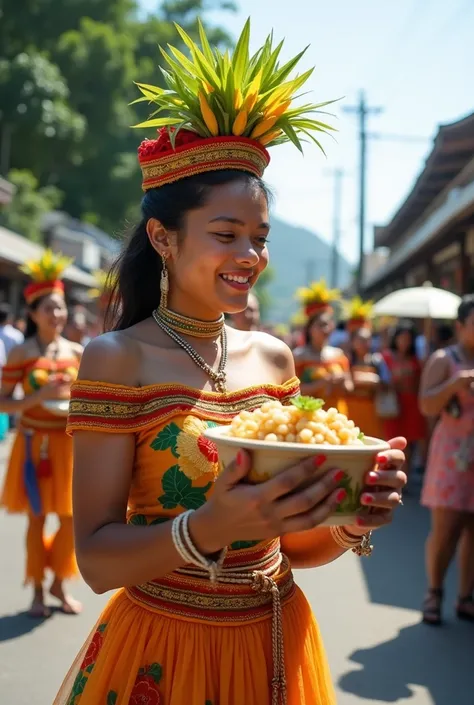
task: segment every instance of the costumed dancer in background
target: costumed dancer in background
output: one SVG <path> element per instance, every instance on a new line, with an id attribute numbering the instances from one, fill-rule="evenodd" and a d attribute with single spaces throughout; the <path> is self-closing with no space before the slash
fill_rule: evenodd
<path id="1" fill-rule="evenodd" d="M 254 293 L 250 293 L 248 299 L 248 303 L 245 310 L 233 314 L 229 317 L 231 322 L 232 326 L 238 330 L 245 331 L 258 331 L 260 328 L 260 307 L 258 298 Z"/>
<path id="2" fill-rule="evenodd" d="M 307 288 L 302 288 L 297 291 L 297 296 L 303 305 L 307 321 L 304 330 L 305 344 L 294 351 L 296 373 L 301 383 L 301 394 L 318 397 L 324 399 L 326 408 L 335 407 L 342 413 L 347 414 L 347 404 L 346 399 L 352 388 L 349 360 L 345 354 L 340 348 L 332 347 L 328 342 L 335 326 L 333 309 L 332 304 L 341 298 L 339 290 L 326 288 L 325 280 L 313 283 Z"/>
<path id="3" fill-rule="evenodd" d="M 82 347 L 61 337 L 68 315 L 65 299 L 64 285 L 60 278 L 64 269 L 72 261 L 47 250 L 40 260 L 27 263 L 22 270 L 34 280 L 26 287 L 24 294 L 28 309 L 27 326 L 24 343 L 12 349 L 3 372 L 0 410 L 20 416 L 17 433 L 11 453 L 0 504 L 10 513 L 27 513 L 29 518 L 26 542 L 26 583 L 33 586 L 35 592 L 29 615 L 35 617 L 48 617 L 51 609 L 45 604 L 43 585 L 47 567 L 54 575 L 49 593 L 60 601 L 64 613 L 78 613 L 80 604 L 64 592 L 64 581 L 78 575 L 74 552 L 72 516 L 72 442 L 65 432 L 70 386 L 76 378 L 82 351 Z M 50 538 L 45 537 L 45 517 L 50 514 L 57 514 L 60 524 L 57 533 Z M 13 396 L 16 385 L 23 385 L 24 399 L 16 400 Z"/>
<path id="4" fill-rule="evenodd" d="M 349 356 L 353 386 L 353 390 L 347 398 L 349 416 L 363 431 L 365 435 L 380 438 L 384 437 L 384 430 L 383 423 L 377 414 L 375 400 L 376 393 L 385 385 L 389 385 L 391 377 L 387 366 L 381 354 L 376 352 L 372 352 L 372 336 L 371 325 L 372 303 L 363 301 L 359 297 L 355 297 L 349 305 L 348 317 L 346 328 L 349 335 L 349 343 L 350 349 Z"/>
<path id="5" fill-rule="evenodd" d="M 96 287 L 89 290 L 89 297 L 96 302 L 97 310 L 97 317 L 94 325 L 90 330 L 90 337 L 93 338 L 105 332 L 106 332 L 106 315 L 108 310 L 112 311 L 113 303 L 113 291 L 115 284 L 114 272 L 102 270 L 97 270 L 92 273 L 96 281 Z"/>
<path id="6" fill-rule="evenodd" d="M 240 410 L 254 409 L 273 398 L 288 403 L 299 392 L 291 351 L 280 341 L 258 331 L 244 332 L 225 326 L 224 314 L 245 310 L 250 290 L 268 263 L 268 193 L 260 178 L 270 158 L 265 146 L 285 140 L 281 128 L 298 138 L 298 108 L 285 113 L 294 91 L 298 91 L 309 73 L 288 82 L 289 68 L 280 67 L 271 38 L 250 58 L 248 22 L 231 57 L 211 48 L 200 24 L 202 50 L 180 29 L 180 35 L 192 54 L 190 60 L 171 46 L 165 88 L 140 86 L 146 101 L 156 103 L 167 117 L 153 117 L 145 126 L 162 126 L 157 139 L 145 140 L 138 149 L 143 178 L 142 219 L 133 232 L 117 266 L 121 312 L 113 331 L 90 342 L 84 354 L 80 378 L 72 390 L 69 431 L 75 435 L 74 514 L 77 555 L 85 580 L 99 593 L 118 588 L 77 658 L 57 698 L 56 704 L 92 705 L 146 703 L 184 705 L 334 705 L 335 699 L 321 638 L 307 601 L 293 582 L 289 561 L 312 567 L 329 562 L 354 545 L 360 554 L 369 551 L 367 529 L 389 521 L 404 482 L 402 450 L 389 450 L 380 480 L 392 494 L 369 491 L 378 510 L 364 516 L 362 524 L 336 533 L 325 526 L 302 537 L 288 532 L 319 525 L 342 499 L 336 469 L 302 491 L 301 480 L 314 472 L 297 466 L 258 486 L 242 481 L 251 470 L 251 458 L 242 450 L 231 467 L 221 468 L 216 447 L 203 434 L 210 425 L 229 423 Z M 305 134 L 322 127 L 309 116 L 302 120 Z"/>

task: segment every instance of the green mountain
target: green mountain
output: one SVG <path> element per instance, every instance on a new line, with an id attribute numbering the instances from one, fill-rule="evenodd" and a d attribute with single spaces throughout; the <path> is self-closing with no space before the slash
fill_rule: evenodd
<path id="1" fill-rule="evenodd" d="M 324 277 L 329 285 L 331 274 L 331 246 L 318 235 L 304 228 L 294 226 L 277 218 L 272 217 L 269 247 L 270 255 L 270 265 L 275 275 L 268 287 L 271 302 L 266 319 L 271 322 L 287 322 L 293 313 L 300 307 L 294 297 L 297 288 Z M 344 257 L 339 254 L 338 273 L 338 287 L 343 288 L 348 285 L 353 267 Z"/>

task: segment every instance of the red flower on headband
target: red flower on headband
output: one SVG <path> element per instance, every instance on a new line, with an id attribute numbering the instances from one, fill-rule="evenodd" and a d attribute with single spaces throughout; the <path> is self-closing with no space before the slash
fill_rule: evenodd
<path id="1" fill-rule="evenodd" d="M 138 154 L 139 158 L 148 158 L 160 154 L 172 151 L 173 148 L 170 139 L 169 130 L 174 133 L 175 127 L 168 128 L 164 127 L 158 130 L 158 138 L 153 140 L 144 140 L 140 145 L 138 149 Z M 176 148 L 204 139 L 194 132 L 189 130 L 181 129 L 176 136 L 175 147 Z"/>

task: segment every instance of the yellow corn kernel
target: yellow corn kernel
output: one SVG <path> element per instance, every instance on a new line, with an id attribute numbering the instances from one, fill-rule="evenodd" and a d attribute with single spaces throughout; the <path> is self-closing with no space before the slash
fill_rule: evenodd
<path id="1" fill-rule="evenodd" d="M 199 100 L 202 116 L 207 128 L 213 136 L 218 136 L 219 130 L 217 120 L 207 101 L 206 97 L 200 92 L 199 95 Z"/>
<path id="2" fill-rule="evenodd" d="M 251 134 L 251 138 L 256 138 L 260 137 L 269 131 L 273 127 L 279 117 L 273 115 L 270 117 L 265 119 L 256 125 Z"/>
<path id="3" fill-rule="evenodd" d="M 237 136 L 241 135 L 244 131 L 247 124 L 248 114 L 243 108 L 237 115 L 234 121 L 232 129 L 233 134 Z"/>

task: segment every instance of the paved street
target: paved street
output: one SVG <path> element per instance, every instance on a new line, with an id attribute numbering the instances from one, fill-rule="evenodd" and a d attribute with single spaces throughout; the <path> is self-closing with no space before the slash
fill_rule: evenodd
<path id="1" fill-rule="evenodd" d="M 452 605 L 455 595 L 454 574 L 450 575 L 446 600 L 447 625 L 438 630 L 420 625 L 418 609 L 424 588 L 423 545 L 428 523 L 426 513 L 418 507 L 415 499 L 408 497 L 396 523 L 376 537 L 376 549 L 371 559 L 362 561 L 350 555 L 323 569 L 298 572 L 297 579 L 308 595 L 319 619 L 337 688 L 339 705 L 361 705 L 391 703 L 411 703 L 418 705 L 474 705 L 474 626 L 456 621 L 452 614 Z M 28 619 L 23 612 L 30 598 L 29 592 L 21 588 L 24 556 L 23 548 L 25 519 L 0 515 L 0 705 L 50 705 L 61 680 L 107 598 L 94 596 L 81 582 L 74 589 L 74 595 L 84 601 L 85 613 L 77 618 L 55 613 L 51 619 L 42 623 Z M 7 446 L 0 443 L 0 467 L 2 476 Z"/>

